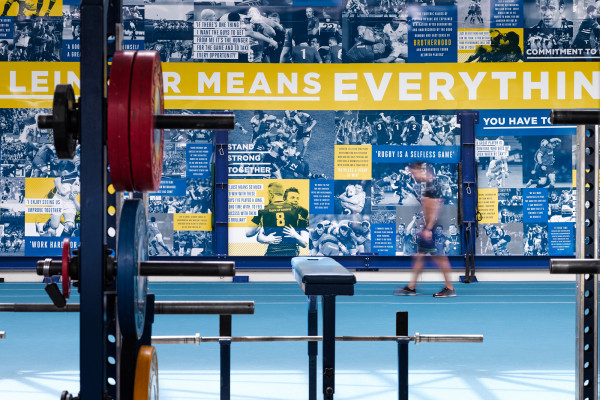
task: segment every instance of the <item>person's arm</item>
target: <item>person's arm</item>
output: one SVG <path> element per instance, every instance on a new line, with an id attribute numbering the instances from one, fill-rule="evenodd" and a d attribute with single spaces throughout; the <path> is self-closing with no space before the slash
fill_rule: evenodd
<path id="1" fill-rule="evenodd" d="M 246 35 L 257 40 L 259 40 L 267 43 L 276 49 L 278 45 L 276 41 L 260 33 L 254 31 L 248 28 L 246 28 Z"/>
<path id="2" fill-rule="evenodd" d="M 285 236 L 286 237 L 294 239 L 297 243 L 299 245 L 302 247 L 307 247 L 308 245 L 309 239 L 309 235 L 307 230 L 301 230 L 300 232 L 296 231 L 297 230 L 292 227 L 287 227 L 287 226 L 283 228 L 283 232 Z"/>
<path id="3" fill-rule="evenodd" d="M 258 234 L 257 239 L 258 242 L 260 243 L 273 244 L 277 244 L 281 242 L 282 238 L 281 236 L 277 236 L 274 232 L 268 235 L 264 235 L 264 230 L 261 229 Z"/>

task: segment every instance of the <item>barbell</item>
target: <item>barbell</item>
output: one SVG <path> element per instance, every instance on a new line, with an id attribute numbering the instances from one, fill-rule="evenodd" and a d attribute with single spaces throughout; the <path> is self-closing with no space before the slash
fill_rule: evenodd
<path id="1" fill-rule="evenodd" d="M 152 336 L 152 344 L 194 344 L 199 345 L 202 343 L 215 342 L 219 342 L 223 340 L 228 340 L 232 342 L 318 342 L 323 341 L 323 336 L 222 336 L 202 337 L 199 333 L 193 336 Z M 453 343 L 479 343 L 483 342 L 483 335 L 455 335 L 433 334 L 422 334 L 416 333 L 412 336 L 396 336 L 392 335 L 376 336 L 336 336 L 334 340 L 347 342 L 366 341 L 404 341 L 418 343 L 426 342 L 430 343 L 434 342 Z"/>
<path id="2" fill-rule="evenodd" d="M 204 115 L 164 115 L 164 104 L 162 72 L 160 57 L 156 51 L 117 51 L 113 56 L 110 74 L 106 111 L 107 131 L 106 143 L 110 168 L 111 181 L 116 191 L 135 191 L 142 192 L 158 190 L 162 173 L 164 137 L 163 129 L 202 129 L 233 130 L 235 125 L 234 114 Z M 81 123 L 79 103 L 76 99 L 71 85 L 57 85 L 53 99 L 53 113 L 49 115 L 40 115 L 37 122 L 40 129 L 53 129 L 56 152 L 59 158 L 74 158 L 76 151 L 76 147 L 81 135 Z"/>

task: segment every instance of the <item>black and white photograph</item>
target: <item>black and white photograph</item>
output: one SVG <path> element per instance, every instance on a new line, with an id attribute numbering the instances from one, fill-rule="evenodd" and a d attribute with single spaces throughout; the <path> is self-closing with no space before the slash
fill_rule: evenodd
<path id="1" fill-rule="evenodd" d="M 505 224 L 506 223 L 519 223 L 523 222 L 523 196 L 521 188 L 509 188 L 501 187 L 497 189 L 498 191 L 498 205 L 499 223 Z"/>
<path id="2" fill-rule="evenodd" d="M 176 255 L 173 250 L 173 216 L 169 214 L 159 213 L 152 213 L 149 209 L 148 220 L 148 244 L 149 256 L 172 256 Z"/>
<path id="3" fill-rule="evenodd" d="M 14 48 L 10 50 L 9 61 L 60 61 L 61 57 L 63 26 L 63 17 L 31 18 L 24 18 L 20 17 L 14 21 Z"/>
<path id="4" fill-rule="evenodd" d="M 522 187 L 523 173 L 523 147 L 521 143 L 522 137 L 506 136 L 489 136 L 476 139 L 476 157 L 478 169 L 478 188 L 487 188 Z"/>
<path id="5" fill-rule="evenodd" d="M 0 215 L 0 219 L 12 217 L 24 217 L 26 208 L 25 203 L 25 178 L 4 178 L 0 178 L 0 186 L 2 189 L 2 195 Z"/>
<path id="6" fill-rule="evenodd" d="M 4 256 L 24 256 L 25 248 L 25 224 L 23 216 L 8 216 L 2 215 L 2 222 L 0 225 L 0 252 Z"/>
<path id="7" fill-rule="evenodd" d="M 163 213 L 170 214 L 181 213 L 185 213 L 187 209 L 186 204 L 187 199 L 183 196 L 163 195 L 153 195 L 149 197 L 149 213 Z"/>
<path id="8" fill-rule="evenodd" d="M 490 6 L 491 0 L 458 0 L 457 3 L 458 18 L 457 25 L 459 29 L 475 29 L 490 28 Z"/>
<path id="9" fill-rule="evenodd" d="M 372 171 L 372 202 L 373 206 L 395 205 L 415 206 L 420 204 L 421 190 L 421 186 L 414 178 L 407 164 L 397 164 L 387 163 L 385 164 L 373 164 Z"/>
<path id="10" fill-rule="evenodd" d="M 369 180 L 358 181 L 354 180 L 336 180 L 334 183 L 334 214 L 352 215 L 357 214 L 367 215 L 371 214 L 371 181 Z"/>
<path id="11" fill-rule="evenodd" d="M 164 132 L 164 140 L 169 142 L 190 143 L 213 143 L 214 130 L 198 129 L 181 129 L 177 130 L 173 129 L 166 129 Z M 211 112 L 205 110 L 175 109 L 166 109 L 164 113 L 166 114 L 187 115 L 207 114 Z"/>
<path id="12" fill-rule="evenodd" d="M 540 188 L 567 187 L 572 187 L 572 143 L 572 136 L 561 135 L 559 136 L 525 136 L 521 137 L 523 150 L 523 182 L 525 187 Z"/>
<path id="13" fill-rule="evenodd" d="M 183 4 L 179 3 L 175 4 L 162 0 L 150 4 L 146 4 L 144 8 L 145 42 L 145 50 L 154 50 L 158 52 L 163 62 L 180 62 L 192 60 L 194 7 L 193 4 Z"/>
<path id="14" fill-rule="evenodd" d="M 597 22 L 600 17 L 600 3 L 595 4 L 591 4 L 586 7 L 585 14 L 583 17 L 574 19 L 573 32 L 574 37 L 571 48 L 576 50 L 579 56 L 585 58 L 580 61 L 600 58 L 600 24 Z"/>
<path id="15" fill-rule="evenodd" d="M 131 6 L 122 6 L 123 30 L 123 36 L 124 40 L 144 40 L 145 36 L 144 11 L 144 6 L 133 5 Z"/>
<path id="16" fill-rule="evenodd" d="M 421 208 L 418 206 L 401 207 L 397 207 L 396 228 L 396 255 L 414 255 L 417 251 L 418 235 L 425 225 Z M 442 207 L 438 220 L 432 230 L 434 242 L 437 250 L 437 254 L 444 255 L 461 255 L 461 245 L 460 230 L 457 224 L 457 207 Z"/>
<path id="17" fill-rule="evenodd" d="M 344 15 L 349 17 L 370 16 L 394 15 L 406 13 L 406 0 L 343 0 L 344 12 L 343 10 Z"/>
<path id="18" fill-rule="evenodd" d="M 211 7 L 195 4 L 195 17 L 194 58 L 206 61 L 266 63 L 338 63 L 342 61 L 341 41 L 342 41 L 340 20 L 341 16 L 339 7 L 268 7 L 252 6 L 228 7 Z"/>
<path id="19" fill-rule="evenodd" d="M 408 40 L 409 22 L 407 13 L 364 18 L 349 18 L 344 21 L 344 29 L 343 48 L 344 62 L 349 63 L 406 63 L 408 58 Z"/>
<path id="20" fill-rule="evenodd" d="M 194 0 L 194 4 L 197 5 L 209 7 L 214 7 L 218 6 L 227 7 L 242 6 L 247 5 L 250 3 L 254 6 L 292 6 L 293 2 L 292 0 L 228 0 Z"/>
<path id="21" fill-rule="evenodd" d="M 395 208 L 391 207 L 379 207 L 376 209 L 372 209 L 371 216 L 371 222 L 374 224 L 391 224 L 396 225 L 396 215 L 397 213 Z"/>
<path id="22" fill-rule="evenodd" d="M 373 205 L 407 205 L 411 206 L 420 205 L 422 185 L 416 181 L 411 172 L 407 163 L 398 163 L 390 164 L 387 163 L 383 164 L 374 164 L 372 174 L 373 178 L 372 185 L 372 199 Z M 456 164 L 432 164 L 433 169 L 441 196 L 444 200 L 444 204 L 451 205 L 457 204 L 458 189 L 457 174 L 457 168 Z"/>
<path id="23" fill-rule="evenodd" d="M 480 225 L 479 230 L 479 235 L 477 241 L 477 254 L 484 255 L 504 256 L 513 255 L 523 255 L 523 245 L 524 241 L 523 236 L 523 223 L 489 224 Z"/>
<path id="24" fill-rule="evenodd" d="M 182 142 L 166 142 L 165 140 L 164 144 L 163 167 L 163 177 L 178 178 L 184 178 L 186 175 L 187 164 L 186 151 L 186 143 Z"/>
<path id="25" fill-rule="evenodd" d="M 572 60 L 577 57 L 571 50 L 571 45 L 574 39 L 573 4 L 571 0 L 524 0 L 524 25 L 525 45 L 526 49 L 525 53 L 528 60 Z"/>
<path id="26" fill-rule="evenodd" d="M 576 222 L 576 191 L 572 188 L 554 188 L 548 190 L 548 222 Z"/>
<path id="27" fill-rule="evenodd" d="M 186 198 L 185 208 L 183 212 L 188 213 L 208 214 L 213 212 L 213 189 L 210 179 L 186 179 L 186 193 L 185 200 Z"/>
<path id="28" fill-rule="evenodd" d="M 526 256 L 545 256 L 549 255 L 548 225 L 544 223 L 525 223 L 523 226 L 524 235 L 523 244 L 523 254 Z"/>
<path id="29" fill-rule="evenodd" d="M 187 257 L 206 256 L 210 256 L 214 254 L 212 236 L 212 232 L 208 231 L 173 231 L 173 252 L 175 256 Z"/>
<path id="30" fill-rule="evenodd" d="M 62 40 L 80 40 L 81 28 L 80 22 L 81 14 L 79 5 L 74 5 L 71 4 L 67 5 L 63 5 L 63 23 Z"/>
<path id="31" fill-rule="evenodd" d="M 334 125 L 334 111 L 287 110 L 286 111 L 240 110 L 236 112 L 236 130 L 229 132 L 229 176 L 237 178 L 290 179 L 325 179 L 333 177 L 334 167 L 334 149 L 331 143 L 330 130 Z"/>
<path id="32" fill-rule="evenodd" d="M 334 256 L 355 255 L 371 252 L 371 222 L 368 216 L 356 215 L 316 215 L 311 218 L 309 229 L 309 234 L 310 240 L 309 244 L 310 250 L 310 255 L 317 256 Z"/>
<path id="33" fill-rule="evenodd" d="M 3 38 L 1 39 L 0 40 L 0 61 L 10 61 L 10 57 L 12 56 L 14 48 L 14 39 L 10 38 Z"/>

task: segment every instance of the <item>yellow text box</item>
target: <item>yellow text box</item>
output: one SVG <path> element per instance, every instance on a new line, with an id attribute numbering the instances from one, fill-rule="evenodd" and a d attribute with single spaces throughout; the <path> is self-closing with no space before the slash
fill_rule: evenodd
<path id="1" fill-rule="evenodd" d="M 498 206 L 498 190 L 494 188 L 479 188 L 478 191 L 478 210 L 482 218 L 479 222 L 483 224 L 488 223 L 499 223 Z"/>
<path id="2" fill-rule="evenodd" d="M 371 179 L 372 151 L 370 146 L 338 145 L 335 148 L 335 164 L 334 179 L 343 179 L 366 180 Z"/>
<path id="3" fill-rule="evenodd" d="M 175 213 L 173 219 L 173 227 L 174 231 L 212 231 L 212 214 L 201 214 Z"/>

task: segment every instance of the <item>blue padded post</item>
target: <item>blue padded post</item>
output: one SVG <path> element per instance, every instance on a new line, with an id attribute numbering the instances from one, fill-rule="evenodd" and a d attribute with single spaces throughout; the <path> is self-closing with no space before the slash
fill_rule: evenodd
<path id="1" fill-rule="evenodd" d="M 307 296 L 322 296 L 323 316 L 323 392 L 325 400 L 333 400 L 335 389 L 335 295 L 353 295 L 356 277 L 335 260 L 327 257 L 294 257 L 291 261 L 294 277 Z M 309 336 L 311 327 L 310 314 L 309 315 Z M 309 384 L 309 399 L 311 394 Z M 310 379 L 310 366 L 309 368 L 309 381 Z"/>

